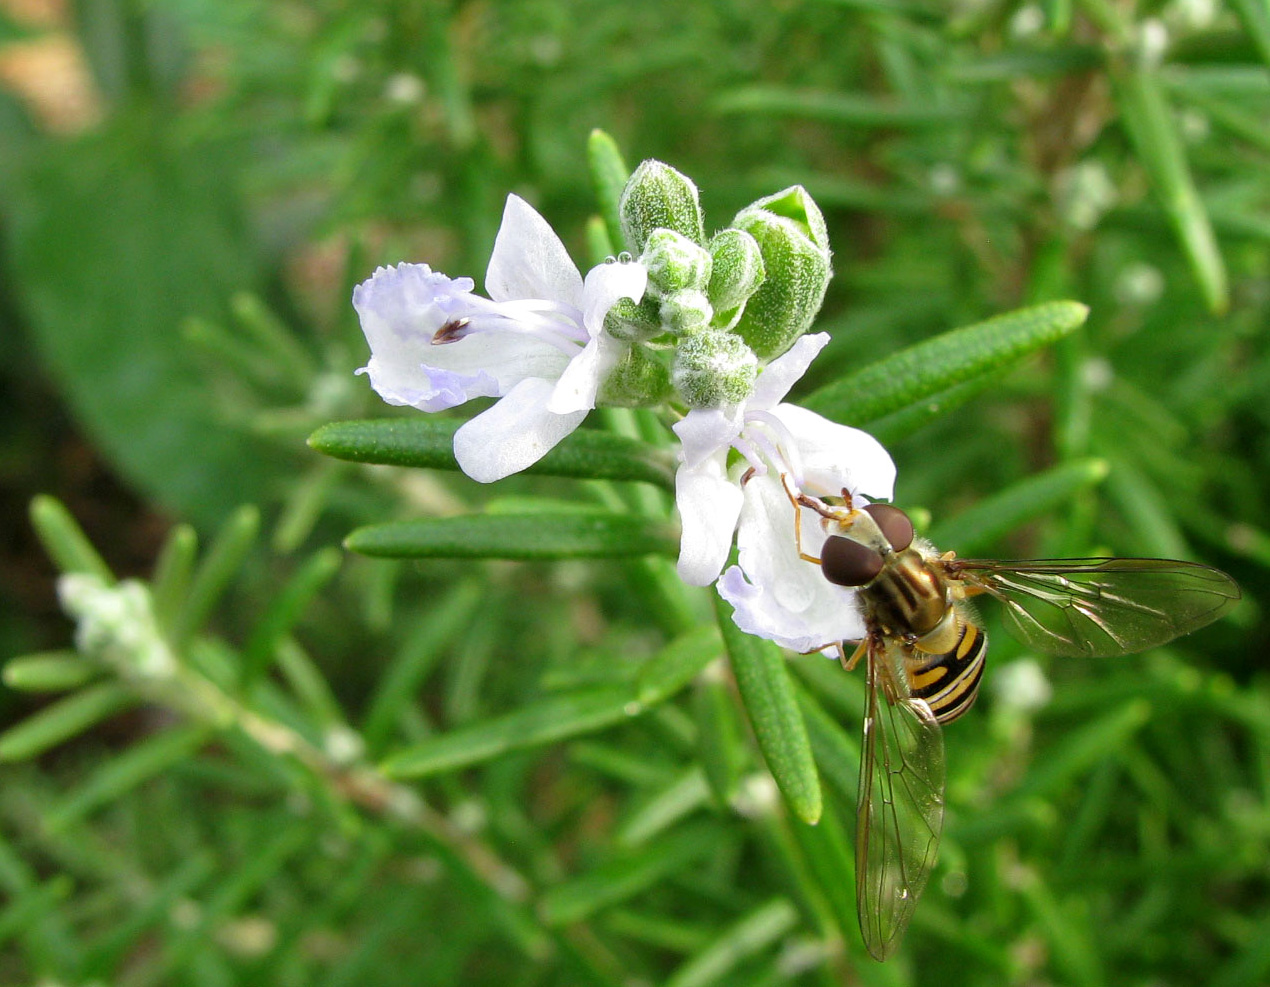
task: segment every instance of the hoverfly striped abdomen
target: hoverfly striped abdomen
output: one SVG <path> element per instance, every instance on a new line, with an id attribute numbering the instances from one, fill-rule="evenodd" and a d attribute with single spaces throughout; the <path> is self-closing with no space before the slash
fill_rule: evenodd
<path id="1" fill-rule="evenodd" d="M 944 653 L 930 654 L 916 648 L 906 655 L 906 674 L 912 697 L 925 700 L 937 720 L 941 724 L 955 720 L 972 706 L 977 695 L 984 668 L 987 649 L 987 634 L 973 623 L 959 619 L 960 633 L 956 646 Z"/>

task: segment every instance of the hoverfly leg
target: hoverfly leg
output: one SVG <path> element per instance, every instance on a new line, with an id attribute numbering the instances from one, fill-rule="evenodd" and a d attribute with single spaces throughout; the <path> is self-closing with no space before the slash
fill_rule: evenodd
<path id="1" fill-rule="evenodd" d="M 803 552 L 801 541 L 801 512 L 800 507 L 808 498 L 800 492 L 796 495 L 790 487 L 787 474 L 781 474 L 782 486 L 794 510 L 794 520 L 796 547 L 801 560 L 821 565 L 821 559 Z M 805 506 L 813 506 L 809 504 Z"/>
<path id="2" fill-rule="evenodd" d="M 867 652 L 868 640 L 866 639 L 859 642 L 850 658 L 848 660 L 841 642 L 838 646 L 840 662 L 845 671 L 851 672 L 858 663 L 861 657 Z"/>

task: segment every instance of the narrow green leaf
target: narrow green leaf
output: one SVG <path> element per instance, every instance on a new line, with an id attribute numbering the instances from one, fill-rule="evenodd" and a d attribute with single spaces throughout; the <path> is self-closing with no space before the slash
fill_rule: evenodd
<path id="1" fill-rule="evenodd" d="M 884 445 L 890 445 L 918 432 L 931 422 L 963 406 L 993 386 L 996 382 L 993 376 L 985 374 L 934 394 L 921 401 L 867 423 L 869 432 Z"/>
<path id="2" fill-rule="evenodd" d="M 811 745 L 821 774 L 847 805 L 855 807 L 858 797 L 859 768 L 861 757 L 861 744 L 811 696 L 807 689 L 799 689 L 799 697 Z"/>
<path id="3" fill-rule="evenodd" d="M 902 127 L 917 128 L 954 126 L 964 120 L 966 110 L 956 106 L 927 106 L 905 105 L 893 99 L 855 93 L 802 91 L 783 87 L 755 85 L 732 89 L 715 99 L 711 109 L 717 114 L 772 114 L 781 116 L 811 119 L 859 128 L 872 127 Z"/>
<path id="4" fill-rule="evenodd" d="M 285 636 L 277 643 L 274 653 L 279 671 L 309 717 L 324 729 L 343 727 L 347 721 L 331 685 L 308 653 L 291 636 Z"/>
<path id="5" fill-rule="evenodd" d="M 494 758 L 510 751 L 539 746 L 570 737 L 595 732 L 624 721 L 644 711 L 627 687 L 603 687 L 548 697 L 526 705 L 508 715 L 486 719 L 476 725 L 434 737 L 391 756 L 383 765 L 384 773 L 397 778 L 415 778 L 464 767 Z"/>
<path id="6" fill-rule="evenodd" d="M 737 628 L 731 617 L 730 605 L 715 595 L 716 614 L 741 697 L 768 767 L 793 812 L 807 824 L 816 824 L 821 812 L 821 790 L 808 736 L 781 650 L 769 641 L 749 635 Z"/>
<path id="7" fill-rule="evenodd" d="M 244 649 L 242 668 L 242 685 L 248 689 L 262 677 L 274 660 L 275 654 L 284 636 L 288 634 L 318 592 L 334 577 L 343 560 L 339 549 L 328 547 L 313 554 L 288 581 L 282 590 L 275 596 L 258 621 Z"/>
<path id="8" fill-rule="evenodd" d="M 749 759 L 746 742 L 735 699 L 725 680 L 727 673 L 721 662 L 716 673 L 713 665 L 697 680 L 693 697 L 693 712 L 698 731 L 698 754 L 716 803 L 722 807 L 729 806 L 739 791 L 742 776 Z"/>
<path id="9" fill-rule="evenodd" d="M 1266 65 L 1270 68 L 1270 0 L 1232 0 L 1232 4 L 1247 33 L 1252 40 Z"/>
<path id="10" fill-rule="evenodd" d="M 31 523 L 47 554 L 63 573 L 79 573 L 97 575 L 108 585 L 114 583 L 115 577 L 81 528 L 63 504 L 55 498 L 47 495 L 37 495 L 31 502 L 29 511 Z"/>
<path id="11" fill-rule="evenodd" d="M 701 768 L 694 766 L 682 772 L 667 786 L 655 793 L 625 820 L 615 835 L 615 841 L 619 846 L 632 847 L 647 843 L 686 816 L 707 805 L 710 797 L 710 788 Z"/>
<path id="12" fill-rule="evenodd" d="M 259 511 L 253 505 L 244 505 L 236 510 L 223 524 L 194 574 L 185 604 L 180 613 L 175 637 L 178 643 L 187 641 L 200 630 L 238 570 L 254 543 L 259 527 Z"/>
<path id="13" fill-rule="evenodd" d="M 179 613 L 186 600 L 197 556 L 198 539 L 195 530 L 187 524 L 178 524 L 171 529 L 156 561 L 151 584 L 152 597 L 156 618 L 163 629 L 170 631 L 175 629 Z"/>
<path id="14" fill-rule="evenodd" d="M 1151 718 L 1151 705 L 1143 700 L 1128 703 L 1074 732 L 1037 762 L 1012 795 L 1010 800 L 1051 795 L 1071 784 L 1076 777 L 1110 756 L 1115 756 Z"/>
<path id="15" fill-rule="evenodd" d="M 356 529 L 345 540 L 347 549 L 370 556 L 396 558 L 442 558 L 538 560 L 627 557 L 652 554 L 673 555 L 678 552 L 678 534 L 669 522 L 631 515 L 587 511 L 561 514 L 479 515 L 385 523 Z"/>
<path id="16" fill-rule="evenodd" d="M 285 376 L 298 393 L 306 393 L 318 369 L 311 354 L 296 335 L 260 297 L 252 292 L 241 291 L 234 294 L 231 300 L 231 309 L 243 332 L 266 358 L 265 362 L 276 369 L 279 374 Z"/>
<path id="17" fill-rule="evenodd" d="M 1080 303 L 1060 300 L 1007 313 L 984 322 L 953 330 L 884 358 L 815 391 L 802 404 L 828 417 L 863 425 L 940 394 L 967 381 L 1009 366 L 1023 357 L 1058 340 L 1084 323 L 1089 309 Z"/>
<path id="18" fill-rule="evenodd" d="M 856 908 L 854 842 L 848 834 L 840 817 L 835 799 L 827 797 L 821 821 L 814 827 L 793 825 L 789 827 L 790 834 L 797 843 L 806 862 L 806 868 L 826 903 L 840 934 L 847 941 L 853 941 L 859 927 Z"/>
<path id="19" fill-rule="evenodd" d="M 477 581 L 465 581 L 457 585 L 441 598 L 407 638 L 396 655 L 377 679 L 378 684 L 369 704 L 362 732 L 369 750 L 378 754 L 395 727 L 402 712 L 408 705 L 434 665 L 450 644 L 473 620 L 484 599 L 486 589 Z"/>
<path id="20" fill-rule="evenodd" d="M 963 556 L 985 551 L 1024 522 L 1039 517 L 1064 506 L 1080 491 L 1097 484 L 1107 477 L 1109 468 L 1104 459 L 1080 459 L 1063 463 L 1021 481 L 981 501 L 954 517 L 940 522 L 930 528 L 929 539 L 941 550 L 953 549 Z"/>
<path id="21" fill-rule="evenodd" d="M 947 79 L 961 83 L 986 83 L 1007 82 L 1022 78 L 1043 78 L 1088 72 L 1101 69 L 1106 61 L 1105 51 L 1096 45 L 1069 44 L 1050 48 L 1035 48 L 1010 50 L 951 65 L 946 71 Z"/>
<path id="22" fill-rule="evenodd" d="M 665 983 L 666 987 L 698 987 L 721 982 L 727 983 L 736 969 L 751 957 L 769 948 L 794 928 L 798 922 L 798 912 L 790 902 L 782 898 L 776 898 L 754 909 L 723 931 L 712 943 L 681 966 Z"/>
<path id="23" fill-rule="evenodd" d="M 593 189 L 601 218 L 607 231 L 610 244 L 617 249 L 627 249 L 622 235 L 619 211 L 619 201 L 630 172 L 615 141 L 604 131 L 595 128 L 589 136 L 587 144 L 587 160 Z"/>
<path id="24" fill-rule="evenodd" d="M 607 257 L 614 256 L 617 251 L 610 239 L 609 232 L 603 220 L 599 215 L 588 217 L 585 228 L 586 254 L 590 263 L 596 265 L 604 262 Z"/>
<path id="25" fill-rule="evenodd" d="M 89 688 L 51 704 L 0 734 L 0 762 L 26 760 L 37 756 L 55 746 L 84 732 L 104 720 L 136 703 L 134 696 L 124 687 L 113 681 Z"/>
<path id="26" fill-rule="evenodd" d="M 1228 282 L 1225 266 L 1218 247 L 1210 219 L 1195 187 L 1182 138 L 1177 129 L 1160 80 L 1154 71 L 1139 67 L 1125 67 L 1112 73 L 1116 101 L 1130 139 L 1188 259 L 1210 310 L 1220 315 L 1229 305 Z"/>
<path id="27" fill-rule="evenodd" d="M 79 821 L 100 807 L 118 799 L 138 785 L 188 759 L 207 742 L 211 732 L 208 727 L 200 724 L 166 730 L 138 742 L 125 751 L 104 762 L 64 801 L 47 814 L 44 825 L 51 831 L 62 830 Z"/>
<path id="28" fill-rule="evenodd" d="M 636 699 L 645 706 L 655 705 L 672 696 L 691 682 L 713 661 L 723 655 L 722 643 L 715 625 L 702 625 L 673 641 L 645 664 L 637 678 Z"/>
<path id="29" fill-rule="evenodd" d="M 1135 467 L 1125 459 L 1117 459 L 1108 479 L 1106 492 L 1109 499 L 1123 515 L 1127 523 L 1142 544 L 1144 553 L 1164 558 L 1184 559 L 1193 555 L 1175 519 L 1168 497 Z"/>
<path id="30" fill-rule="evenodd" d="M 339 459 L 365 463 L 449 470 L 459 469 L 453 453 L 453 437 L 462 421 L 421 417 L 335 422 L 319 428 L 308 440 L 310 447 Z M 572 433 L 536 463 L 523 471 L 528 474 L 646 482 L 670 490 L 674 490 L 674 462 L 672 453 L 633 439 L 592 429 L 579 429 Z"/>
<path id="31" fill-rule="evenodd" d="M 601 909 L 631 898 L 671 875 L 681 871 L 695 860 L 717 851 L 723 834 L 716 825 L 699 823 L 668 834 L 651 844 L 620 858 L 605 863 L 588 873 L 548 890 L 540 901 L 539 912 L 544 922 L 552 926 L 566 925 L 582 921 Z"/>
<path id="32" fill-rule="evenodd" d="M 28 692 L 59 692 L 77 688 L 86 684 L 101 675 L 102 670 L 100 666 L 73 651 L 67 650 L 26 655 L 11 659 L 3 668 L 3 682 L 11 689 Z"/>

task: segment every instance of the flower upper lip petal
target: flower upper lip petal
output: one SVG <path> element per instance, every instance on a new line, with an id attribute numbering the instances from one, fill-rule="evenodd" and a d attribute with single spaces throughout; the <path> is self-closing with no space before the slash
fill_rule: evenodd
<path id="1" fill-rule="evenodd" d="M 759 375 L 748 405 L 757 409 L 770 409 L 782 400 L 792 387 L 805 373 L 813 359 L 827 345 L 831 338 L 828 332 L 802 336 L 785 353 L 765 366 Z"/>
<path id="2" fill-rule="evenodd" d="M 515 195 L 509 195 L 486 275 L 486 289 L 491 299 L 500 302 L 534 298 L 550 299 L 582 309 L 583 279 L 560 239 L 543 217 L 524 200 Z"/>

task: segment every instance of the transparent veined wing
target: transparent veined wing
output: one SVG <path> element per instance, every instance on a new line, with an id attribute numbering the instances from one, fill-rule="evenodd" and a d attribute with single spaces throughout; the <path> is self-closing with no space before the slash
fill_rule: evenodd
<path id="1" fill-rule="evenodd" d="M 872 957 L 885 961 L 897 947 L 935 862 L 943 822 L 945 769 L 941 730 L 925 701 L 909 697 L 896 663 L 904 658 L 898 645 L 870 642 L 856 837 L 857 910 L 863 939 Z"/>
<path id="2" fill-rule="evenodd" d="M 948 575 L 984 589 L 1004 604 L 1007 627 L 1022 641 L 1035 648 L 1061 656 L 1115 656 L 1145 650 L 1201 628 L 1225 614 L 1240 598 L 1240 589 L 1227 574 L 1211 567 L 1177 560 L 1094 558 L 1024 561 L 954 560 L 946 563 Z"/>

